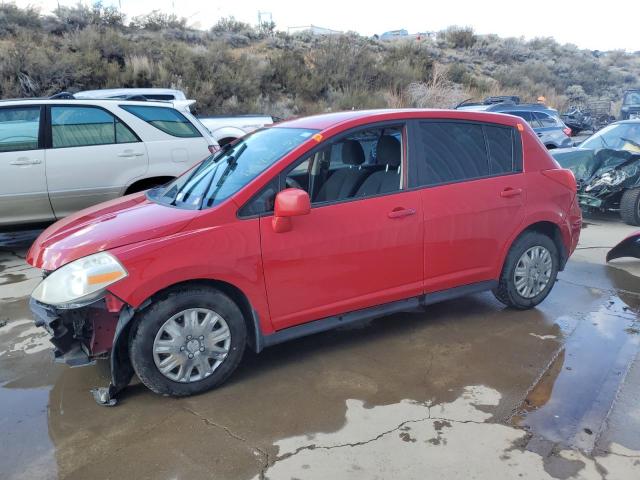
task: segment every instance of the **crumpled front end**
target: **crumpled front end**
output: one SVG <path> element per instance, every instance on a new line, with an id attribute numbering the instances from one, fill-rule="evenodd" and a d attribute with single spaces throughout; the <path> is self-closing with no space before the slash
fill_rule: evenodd
<path id="1" fill-rule="evenodd" d="M 618 208 L 621 195 L 624 190 L 640 186 L 640 154 L 633 153 L 625 150 L 603 149 L 596 150 L 580 149 L 572 149 L 567 151 L 551 152 L 555 160 L 562 166 L 571 170 L 575 174 L 577 185 L 577 194 L 581 207 L 589 209 L 614 210 Z"/>
<path id="2" fill-rule="evenodd" d="M 92 364 L 96 358 L 107 357 L 111 350 L 122 304 L 118 305 L 112 300 L 108 303 L 106 297 L 89 305 L 73 309 L 61 309 L 39 302 L 31 297 L 30 307 L 35 319 L 36 326 L 45 328 L 51 336 L 50 340 L 54 347 L 54 353 L 56 361 L 63 362 L 73 367 Z"/>

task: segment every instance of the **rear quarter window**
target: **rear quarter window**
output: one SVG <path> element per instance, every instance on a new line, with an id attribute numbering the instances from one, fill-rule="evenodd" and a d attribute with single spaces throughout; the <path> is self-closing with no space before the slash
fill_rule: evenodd
<path id="1" fill-rule="evenodd" d="M 122 109 L 132 114 L 160 130 L 174 137 L 187 138 L 201 137 L 202 135 L 198 130 L 186 117 L 176 110 L 172 108 L 152 106 L 120 105 Z"/>

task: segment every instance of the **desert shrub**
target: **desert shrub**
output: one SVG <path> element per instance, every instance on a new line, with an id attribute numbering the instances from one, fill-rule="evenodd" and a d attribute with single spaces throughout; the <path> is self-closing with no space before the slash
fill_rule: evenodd
<path id="1" fill-rule="evenodd" d="M 438 33 L 438 37 L 442 40 L 451 48 L 470 48 L 476 43 L 476 35 L 471 27 L 451 26 L 446 29 Z"/>
<path id="2" fill-rule="evenodd" d="M 38 10 L 31 6 L 22 9 L 11 3 L 5 4 L 4 1 L 0 7 L 0 36 L 10 35 L 15 34 L 18 28 L 37 30 L 41 28 L 41 18 Z"/>
<path id="3" fill-rule="evenodd" d="M 174 14 L 168 14 L 158 10 L 154 10 L 147 14 L 139 16 L 133 18 L 130 24 L 131 28 L 144 29 L 154 31 L 159 31 L 165 29 L 185 29 L 187 24 L 187 19 L 183 17 L 178 17 Z"/>

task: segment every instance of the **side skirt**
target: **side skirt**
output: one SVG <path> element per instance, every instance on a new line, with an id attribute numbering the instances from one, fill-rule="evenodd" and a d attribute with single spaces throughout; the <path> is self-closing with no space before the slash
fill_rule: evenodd
<path id="1" fill-rule="evenodd" d="M 431 304 L 493 289 L 498 286 L 498 281 L 492 280 L 462 286 L 409 298 L 393 302 L 322 319 L 280 330 L 272 334 L 263 335 L 257 325 L 256 341 L 256 351 L 258 352 L 267 347 L 305 336 L 327 331 L 336 328 L 400 312 L 418 311 Z"/>

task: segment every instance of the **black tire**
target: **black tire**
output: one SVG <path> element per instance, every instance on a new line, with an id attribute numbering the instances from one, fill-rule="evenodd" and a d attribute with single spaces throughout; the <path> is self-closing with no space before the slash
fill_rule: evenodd
<path id="1" fill-rule="evenodd" d="M 627 224 L 635 226 L 640 226 L 640 188 L 636 188 L 632 189 L 624 190 L 620 203 L 620 215 L 622 220 Z"/>
<path id="2" fill-rule="evenodd" d="M 147 387 L 156 393 L 167 396 L 187 396 L 204 392 L 220 385 L 231 375 L 241 361 L 246 345 L 246 327 L 242 313 L 234 301 L 216 289 L 203 286 L 190 286 L 171 289 L 157 299 L 147 308 L 134 317 L 129 342 L 129 355 L 136 374 Z M 175 315 L 190 308 L 204 308 L 212 310 L 222 317 L 228 326 L 231 337 L 229 350 L 227 356 L 210 375 L 200 380 L 186 383 L 172 380 L 159 371 L 154 360 L 153 346 L 157 334 L 166 321 Z"/>
<path id="3" fill-rule="evenodd" d="M 546 235 L 535 231 L 528 231 L 519 236 L 511 247 L 504 263 L 498 286 L 493 292 L 496 298 L 505 305 L 509 307 L 522 310 L 529 309 L 534 307 L 544 300 L 551 290 L 555 282 L 559 268 L 559 252 L 553 240 Z M 549 280 L 544 289 L 537 295 L 531 298 L 527 298 L 521 295 L 518 291 L 515 284 L 515 270 L 518 262 L 522 255 L 531 248 L 537 246 L 541 246 L 548 250 L 551 256 L 551 272 Z"/>

